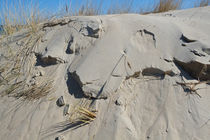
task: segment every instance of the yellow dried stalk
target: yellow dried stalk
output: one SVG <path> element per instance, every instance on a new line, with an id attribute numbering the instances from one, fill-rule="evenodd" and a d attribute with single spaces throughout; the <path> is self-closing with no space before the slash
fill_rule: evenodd
<path id="1" fill-rule="evenodd" d="M 96 113 L 90 110 L 83 107 L 79 107 L 76 112 L 78 113 L 79 117 L 77 117 L 76 121 L 74 119 L 73 123 L 74 121 L 77 122 L 81 122 L 83 124 L 80 124 L 81 126 L 85 124 L 88 124 L 96 119 Z"/>
<path id="2" fill-rule="evenodd" d="M 93 112 L 86 109 L 82 107 L 80 107 L 79 110 L 79 112 L 83 113 L 85 115 L 89 116 L 93 118 L 96 118 L 96 114 Z"/>

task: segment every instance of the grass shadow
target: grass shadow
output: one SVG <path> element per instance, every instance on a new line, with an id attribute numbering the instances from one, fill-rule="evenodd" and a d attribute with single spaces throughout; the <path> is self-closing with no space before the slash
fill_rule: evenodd
<path id="1" fill-rule="evenodd" d="M 50 136 L 52 136 L 58 134 L 62 134 L 66 133 L 70 131 L 72 131 L 84 126 L 88 125 L 88 123 L 85 123 L 81 121 L 78 120 L 76 121 L 71 122 L 67 121 L 61 122 L 56 124 L 52 126 L 48 129 L 41 132 L 41 134 L 42 138 L 46 138 Z"/>

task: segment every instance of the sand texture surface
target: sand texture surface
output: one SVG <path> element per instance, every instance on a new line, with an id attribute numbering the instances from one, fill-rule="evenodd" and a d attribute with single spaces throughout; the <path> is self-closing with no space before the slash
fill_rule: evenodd
<path id="1" fill-rule="evenodd" d="M 9 85 L 6 79 L 8 73 L 2 70 L 1 74 L 0 91 L 2 95 L 0 99 L 0 140 L 71 140 L 177 140 L 210 140 L 210 134 L 210 20 L 210 7 L 173 11 L 165 13 L 144 15 L 132 14 L 110 15 L 83 17 L 73 17 L 50 21 L 41 25 L 38 36 L 29 38 L 27 30 L 22 31 L 1 41 L 0 54 L 0 66 L 7 65 L 7 53 L 13 54 L 25 47 L 35 44 L 32 49 L 24 49 L 18 53 L 27 52 L 27 59 L 20 57 L 22 69 L 18 80 L 25 80 L 24 88 L 36 87 L 36 89 L 42 89 L 42 85 L 46 83 L 45 90 L 38 91 L 33 89 L 22 92 L 23 88 L 11 86 L 7 89 Z M 50 88 L 49 94 L 43 94 Z"/>

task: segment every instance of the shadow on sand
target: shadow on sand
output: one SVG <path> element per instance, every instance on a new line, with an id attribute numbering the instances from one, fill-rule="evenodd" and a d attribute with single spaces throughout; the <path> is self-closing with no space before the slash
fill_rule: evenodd
<path id="1" fill-rule="evenodd" d="M 88 125 L 88 123 L 84 123 L 84 122 L 77 120 L 72 122 L 67 121 L 61 122 L 54 125 L 50 127 L 50 128 L 43 131 L 41 131 L 41 135 L 42 139 L 46 138 L 50 136 L 53 136 L 57 134 L 62 134 L 66 133 L 70 131 L 72 131 L 84 126 Z"/>

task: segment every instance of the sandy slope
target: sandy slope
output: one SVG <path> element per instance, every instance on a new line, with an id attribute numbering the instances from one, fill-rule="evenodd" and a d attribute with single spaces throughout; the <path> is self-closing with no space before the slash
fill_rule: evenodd
<path id="1" fill-rule="evenodd" d="M 61 135 L 64 139 L 85 140 L 106 140 L 108 139 L 125 140 L 129 139 L 134 140 L 144 139 L 161 140 L 208 140 L 210 136 L 210 93 L 209 81 L 210 77 L 210 7 L 176 11 L 158 14 L 142 15 L 133 14 L 100 16 L 88 17 L 78 17 L 66 18 L 62 21 L 58 20 L 56 24 L 45 24 L 40 32 L 43 33 L 42 40 L 38 44 L 37 48 L 33 52 L 32 66 L 33 70 L 32 75 L 38 71 L 43 71 L 45 75 L 37 77 L 31 76 L 27 77 L 34 80 L 39 83 L 48 77 L 54 81 L 52 93 L 38 100 L 32 101 L 26 101 L 18 100 L 12 97 L 4 96 L 0 98 L 0 139 L 5 140 L 36 140 L 41 139 L 52 140 Z M 97 110 L 97 116 L 95 120 L 89 124 L 82 126 L 75 123 L 76 115 L 74 115 L 78 106 L 89 107 Z M 58 107 L 55 102 L 60 96 L 64 97 L 65 103 L 70 105 L 69 115 L 63 116 L 64 107 Z M 23 39 L 17 34 L 10 43 L 14 46 Z M 193 83 L 198 83 L 192 89 Z M 1 59 L 0 64 L 5 60 Z"/>

